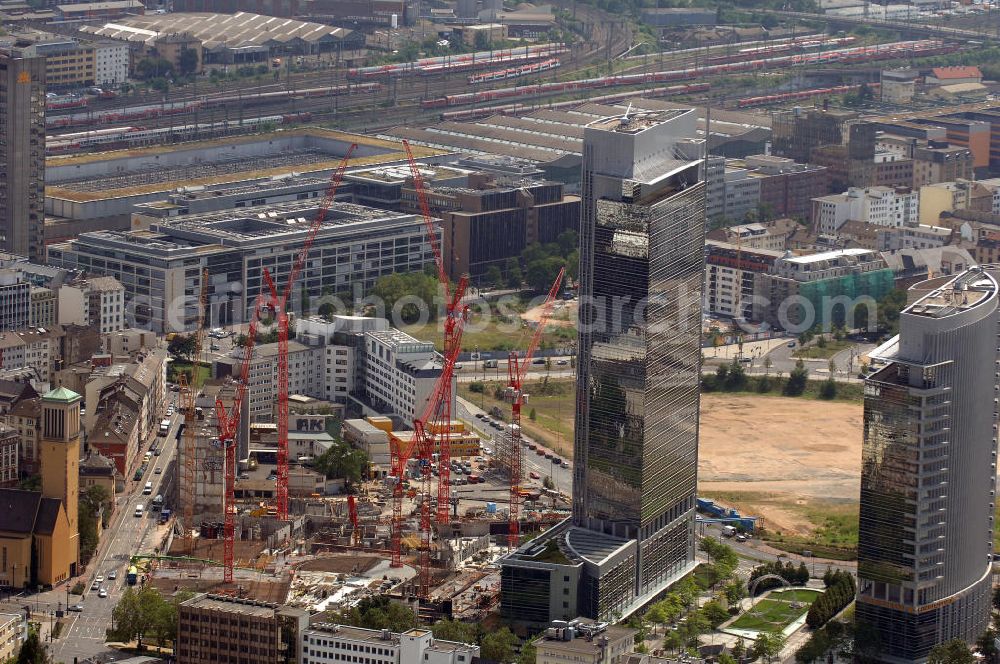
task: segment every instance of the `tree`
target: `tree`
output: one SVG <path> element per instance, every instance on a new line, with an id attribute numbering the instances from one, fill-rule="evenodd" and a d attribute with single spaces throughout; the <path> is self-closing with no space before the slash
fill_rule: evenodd
<path id="1" fill-rule="evenodd" d="M 794 368 L 790 373 L 784 389 L 785 396 L 800 396 L 805 390 L 808 379 L 808 371 L 805 367 L 804 363 L 802 359 L 798 359 Z"/>
<path id="2" fill-rule="evenodd" d="M 487 270 L 482 280 L 484 284 L 497 288 L 503 286 L 504 282 L 502 273 L 497 265 L 491 265 Z"/>
<path id="3" fill-rule="evenodd" d="M 667 614 L 661 602 L 659 602 L 652 605 L 646 613 L 645 618 L 654 625 L 654 631 L 656 625 L 664 626 L 667 622 Z"/>
<path id="4" fill-rule="evenodd" d="M 730 606 L 737 606 L 740 601 L 746 596 L 747 591 L 743 583 L 738 579 L 733 579 L 724 586 L 723 591 L 727 601 Z"/>
<path id="5" fill-rule="evenodd" d="M 189 335 L 177 334 L 168 342 L 168 353 L 176 357 L 181 357 L 190 362 L 197 349 L 196 346 L 196 340 L 194 334 Z"/>
<path id="6" fill-rule="evenodd" d="M 743 637 L 737 637 L 736 641 L 732 648 L 732 654 L 737 660 L 741 660 L 747 652 L 747 649 Z"/>
<path id="7" fill-rule="evenodd" d="M 523 645 L 516 661 L 519 664 L 535 664 L 536 660 L 537 650 L 535 644 L 535 639 L 531 639 Z"/>
<path id="8" fill-rule="evenodd" d="M 448 619 L 444 619 L 437 622 L 432 625 L 432 631 L 436 639 L 466 643 L 476 643 L 477 639 L 477 626 L 472 624 Z"/>
<path id="9" fill-rule="evenodd" d="M 562 258 L 553 256 L 538 259 L 526 264 L 525 280 L 532 289 L 537 292 L 545 292 L 550 289 L 558 273 L 566 264 L 566 260 Z"/>
<path id="10" fill-rule="evenodd" d="M 123 642 L 129 642 L 138 637 L 140 644 L 142 635 L 142 622 L 140 612 L 138 595 L 130 585 L 125 590 L 112 612 L 112 623 L 114 627 L 110 632 L 115 640 Z"/>
<path id="11" fill-rule="evenodd" d="M 50 660 L 47 649 L 40 639 L 36 629 L 30 629 L 26 639 L 18 653 L 16 660 L 16 664 L 49 664 Z"/>
<path id="12" fill-rule="evenodd" d="M 718 664 L 738 664 L 737 660 L 731 655 L 724 652 L 719 654 L 718 661 L 717 659 Z"/>
<path id="13" fill-rule="evenodd" d="M 327 479 L 342 478 L 349 484 L 360 482 L 368 467 L 368 458 L 363 450 L 353 448 L 348 444 L 340 440 L 335 440 L 331 447 L 324 452 L 312 462 L 313 468 L 318 472 L 324 474 Z"/>
<path id="14" fill-rule="evenodd" d="M 199 60 L 197 52 L 193 49 L 187 48 L 183 48 L 180 52 L 178 58 L 178 66 L 182 75 L 189 75 L 194 73 L 198 69 Z"/>
<path id="15" fill-rule="evenodd" d="M 1000 649 L 997 648 L 996 641 L 1000 634 L 995 628 L 989 628 L 984 633 L 976 642 L 976 650 L 984 659 L 987 664 L 996 664 L 1000 655 Z"/>
<path id="16" fill-rule="evenodd" d="M 477 50 L 484 50 L 490 48 L 490 40 L 488 34 L 482 31 L 476 31 L 474 38 L 474 45 Z"/>
<path id="17" fill-rule="evenodd" d="M 931 650 L 926 664 L 973 664 L 975 659 L 965 642 L 959 639 L 954 639 L 937 646 Z"/>
<path id="18" fill-rule="evenodd" d="M 537 417 L 536 409 L 534 407 L 530 409 L 529 415 L 529 419 L 532 421 L 536 421 Z"/>
<path id="19" fill-rule="evenodd" d="M 426 312 L 428 320 L 435 320 L 438 314 L 436 303 L 439 292 L 439 284 L 437 278 L 424 272 L 415 272 L 407 274 L 392 274 L 380 277 L 372 290 L 372 295 L 384 302 L 385 316 L 398 315 L 401 320 L 395 323 L 411 324 L 420 320 L 422 313 Z M 397 302 L 402 300 L 403 304 L 397 308 Z"/>
<path id="20" fill-rule="evenodd" d="M 717 600 L 711 600 L 702 606 L 701 611 L 713 629 L 717 628 L 721 624 L 729 618 L 729 614 L 725 607 Z"/>
<path id="21" fill-rule="evenodd" d="M 510 662 L 514 659 L 514 652 L 518 642 L 517 637 L 512 633 L 508 627 L 504 626 L 501 629 L 484 634 L 480 642 L 481 652 L 480 656 L 484 659 L 492 660 L 503 663 Z"/>
<path id="22" fill-rule="evenodd" d="M 819 395 L 822 399 L 831 400 L 837 397 L 837 384 L 831 375 L 821 385 Z"/>
<path id="23" fill-rule="evenodd" d="M 751 650 L 756 657 L 760 658 L 769 663 L 778 657 L 785 645 L 786 639 L 783 634 L 776 632 L 762 632 L 758 636 Z"/>
<path id="24" fill-rule="evenodd" d="M 105 487 L 95 484 L 82 493 L 78 505 L 78 524 L 80 539 L 80 553 L 82 561 L 89 561 L 98 544 L 97 520 L 101 515 L 106 519 L 110 511 L 110 497 Z"/>
<path id="25" fill-rule="evenodd" d="M 135 69 L 137 78 L 145 80 L 160 78 L 173 73 L 173 66 L 168 60 L 158 57 L 147 57 L 140 60 L 136 65 Z"/>
<path id="26" fill-rule="evenodd" d="M 510 288 L 521 288 L 523 281 L 523 275 L 522 270 L 517 258 L 509 258 L 506 263 L 505 267 L 506 279 L 506 285 Z"/>

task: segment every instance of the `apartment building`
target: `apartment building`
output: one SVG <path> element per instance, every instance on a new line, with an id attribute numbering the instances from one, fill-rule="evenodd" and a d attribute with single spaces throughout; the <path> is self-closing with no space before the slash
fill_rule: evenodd
<path id="1" fill-rule="evenodd" d="M 0 487 L 15 487 L 20 479 L 19 470 L 19 454 L 20 436 L 17 429 L 4 425 L 0 425 Z M 2 648 L 2 627 L 0 627 L 0 648 Z"/>
<path id="2" fill-rule="evenodd" d="M 301 664 L 326 664 L 330 662 L 356 662 L 360 664 L 469 664 L 481 654 L 479 646 L 434 638 L 432 631 L 424 628 L 413 628 L 405 632 L 398 633 L 387 630 L 373 630 L 328 623 L 320 623 L 312 625 L 302 633 L 302 651 Z"/>
<path id="3" fill-rule="evenodd" d="M 815 326 L 826 327 L 851 321 L 853 311 L 845 310 L 865 298 L 879 299 L 894 288 L 894 277 L 877 251 L 861 248 L 852 248 L 799 256 L 784 256 L 776 260 L 769 272 L 755 275 L 755 299 L 753 313 L 754 320 L 766 323 L 773 328 L 800 332 Z"/>
<path id="4" fill-rule="evenodd" d="M 921 210 L 920 223 L 934 225 L 939 223 L 942 213 L 963 210 L 1000 214 L 1000 179 L 974 181 L 961 179 L 954 181 L 931 184 L 922 187 L 919 192 Z"/>
<path id="5" fill-rule="evenodd" d="M 64 333 L 62 325 L 51 328 L 28 328 L 0 333 L 0 375 L 29 375 L 33 387 L 40 392 L 47 391 L 54 374 L 56 363 L 59 358 L 60 340 Z"/>
<path id="6" fill-rule="evenodd" d="M 302 636 L 309 624 L 309 614 L 305 610 L 252 600 L 220 595 L 203 594 L 181 603 L 178 608 L 179 621 L 175 655 L 179 664 L 297 664 L 302 661 Z"/>
<path id="7" fill-rule="evenodd" d="M 354 316 L 334 316 L 329 321 L 316 317 L 296 320 L 296 339 L 289 342 L 289 392 L 323 399 L 342 404 L 356 400 L 365 410 L 366 414 L 383 414 L 396 416 L 401 423 L 409 427 L 423 411 L 441 372 L 443 360 L 431 342 L 424 342 L 388 325 L 384 319 Z M 256 345 L 249 371 L 250 386 L 246 398 L 251 421 L 272 421 L 274 414 L 274 395 L 277 390 L 277 343 Z M 242 368 L 243 348 L 237 348 L 230 356 L 219 358 L 214 362 L 213 373 L 216 377 L 237 376 Z"/>
<path id="8" fill-rule="evenodd" d="M 26 641 L 28 633 L 28 625 L 25 613 L 18 612 L 16 613 L 0 613 L 0 660 L 6 661 L 15 659 L 19 652 L 22 644 Z"/>
<path id="9" fill-rule="evenodd" d="M 431 395 L 442 370 L 442 358 L 435 349 L 433 343 L 420 341 L 400 330 L 389 329 L 381 331 L 370 331 L 365 334 L 366 353 L 365 364 L 365 378 L 367 395 L 373 406 L 381 413 L 398 415 L 406 425 L 412 426 L 414 420 L 422 414 Z"/>
<path id="10" fill-rule="evenodd" d="M 0 269 L 0 331 L 7 331 L 27 328 L 31 323 L 31 286 L 21 277 L 20 273 L 12 269 Z"/>
<path id="11" fill-rule="evenodd" d="M 783 251 L 786 247 L 786 242 L 801 226 L 796 221 L 786 218 L 779 219 L 714 229 L 706 235 L 706 239 L 739 246 L 746 249 L 761 249 L 775 251 Z"/>
<path id="12" fill-rule="evenodd" d="M 712 314 L 732 318 L 752 319 L 755 279 L 755 275 L 769 271 L 776 260 L 782 256 L 784 252 L 761 249 L 745 248 L 712 240 L 706 240 L 706 259 L 704 297 L 704 310 Z"/>
<path id="13" fill-rule="evenodd" d="M 91 277 L 61 287 L 57 290 L 59 323 L 64 324 L 74 324 L 94 327 L 101 335 L 122 330 L 125 326 L 126 298 L 126 289 L 115 277 Z"/>
<path id="14" fill-rule="evenodd" d="M 29 315 L 29 325 L 36 327 L 50 327 L 57 324 L 58 320 L 57 312 L 58 304 L 57 292 L 49 288 L 32 286 L 30 290 Z"/>
<path id="15" fill-rule="evenodd" d="M 130 53 L 128 44 L 110 41 L 108 42 L 98 42 L 94 45 L 95 61 L 95 85 L 102 86 L 116 86 L 127 81 L 129 71 Z M 131 2 L 135 0 L 125 0 Z"/>
<path id="16" fill-rule="evenodd" d="M 860 221 L 878 226 L 897 227 L 915 225 L 920 222 L 919 211 L 919 193 L 907 188 L 871 187 L 865 189 L 851 188 L 845 193 L 813 198 L 813 221 L 818 232 L 834 235 L 847 220 Z"/>

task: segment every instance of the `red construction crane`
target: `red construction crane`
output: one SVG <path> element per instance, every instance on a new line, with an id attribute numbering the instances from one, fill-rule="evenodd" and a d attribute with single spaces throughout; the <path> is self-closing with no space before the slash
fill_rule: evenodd
<path id="1" fill-rule="evenodd" d="M 352 143 L 337 168 L 331 176 L 329 185 L 298 256 L 289 273 L 285 288 L 281 296 L 268 270 L 264 270 L 263 278 L 270 294 L 268 306 L 274 310 L 278 326 L 278 386 L 277 419 L 278 441 L 276 477 L 276 503 L 277 519 L 288 520 L 288 325 L 287 304 L 299 275 L 308 256 L 316 235 L 324 220 L 332 204 L 352 154 L 358 146 Z"/>
<path id="2" fill-rule="evenodd" d="M 409 142 L 403 139 L 402 143 L 406 153 L 428 239 L 434 254 L 436 270 L 446 304 L 443 341 L 445 358 L 454 354 L 456 358 L 460 348 L 461 331 L 460 324 L 465 321 L 461 304 L 462 296 L 454 297 L 438 241 L 436 229 L 430 211 L 424 188 L 423 176 L 415 160 Z M 437 432 L 430 432 L 437 435 L 438 466 L 437 521 L 442 525 L 450 523 L 449 505 L 450 499 L 450 438 L 448 430 L 451 422 L 451 397 L 452 371 L 444 371 L 441 377 L 446 396 L 442 411 L 438 403 L 438 419 L 432 420 L 440 423 Z M 463 294 L 468 280 L 464 275 L 459 283 Z M 427 456 L 428 464 L 432 457 Z M 426 418 L 422 424 L 428 424 Z M 433 454 L 432 448 L 428 454 Z"/>
<path id="3" fill-rule="evenodd" d="M 359 544 L 360 540 L 359 519 L 355 495 L 349 495 L 347 499 L 347 504 L 349 516 L 349 519 L 352 525 L 352 544 L 356 546 Z"/>
<path id="4" fill-rule="evenodd" d="M 251 364 L 263 297 L 258 295 L 243 351 L 243 360 L 235 398 L 232 406 L 228 414 L 222 401 L 217 397 L 215 405 L 220 444 L 225 451 L 224 539 L 224 583 L 231 583 L 233 579 L 235 521 L 236 507 L 234 494 L 237 439 L 241 417 L 242 404 L 248 388 L 250 363 Z"/>
<path id="5" fill-rule="evenodd" d="M 517 548 L 519 538 L 519 523 L 521 500 L 521 465 L 522 450 L 521 441 L 521 406 L 523 402 L 522 386 L 525 375 L 534 353 L 538 346 L 565 274 L 565 268 L 561 268 L 548 294 L 532 338 L 523 358 L 519 359 L 517 351 L 512 351 L 509 356 L 508 365 L 508 390 L 512 403 L 511 424 L 509 428 L 510 487 L 509 512 L 508 547 Z"/>
<path id="6" fill-rule="evenodd" d="M 452 378 L 460 349 L 460 343 L 467 311 L 459 305 L 468 285 L 468 278 L 463 276 L 456 287 L 448 304 L 448 310 L 456 312 L 454 327 L 455 341 L 444 356 L 442 371 L 422 415 L 414 420 L 414 436 L 404 448 L 397 442 L 391 445 L 391 473 L 395 480 L 393 487 L 391 534 L 391 567 L 401 567 L 401 547 L 403 482 L 408 463 L 415 451 L 421 464 L 421 480 L 422 492 L 420 525 L 421 539 L 418 563 L 420 595 L 426 597 L 429 584 L 429 556 L 431 539 L 430 492 L 431 463 L 434 451 L 434 435 L 446 440 L 450 432 L 450 419 L 444 419 L 450 412 Z M 439 456 L 439 473 L 443 472 L 444 462 Z"/>
<path id="7" fill-rule="evenodd" d="M 438 482 L 436 518 L 439 524 L 449 524 L 450 472 L 450 447 L 452 392 L 454 369 L 461 346 L 461 338 L 468 309 L 461 304 L 468 285 L 468 277 L 464 274 L 453 290 L 445 268 L 435 226 L 425 194 L 423 176 L 415 160 L 409 143 L 404 140 L 403 145 L 406 154 L 430 245 L 434 254 L 436 268 L 446 304 L 446 313 L 444 323 L 444 347 L 442 372 L 421 416 L 414 419 L 414 436 L 404 449 L 398 442 L 391 448 L 391 465 L 394 478 L 391 542 L 391 567 L 401 567 L 401 547 L 403 482 L 409 460 L 416 451 L 421 465 L 421 512 L 420 523 L 421 541 L 418 559 L 420 596 L 428 594 L 431 539 L 430 491 L 432 470 L 431 466 L 436 447 L 438 455 Z"/>

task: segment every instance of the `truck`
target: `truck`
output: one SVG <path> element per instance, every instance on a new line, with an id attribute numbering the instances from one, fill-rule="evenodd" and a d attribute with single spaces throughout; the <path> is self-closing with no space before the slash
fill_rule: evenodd
<path id="1" fill-rule="evenodd" d="M 722 526 L 722 532 L 723 536 L 728 537 L 733 537 L 737 532 L 735 527 L 730 525 Z"/>
<path id="2" fill-rule="evenodd" d="M 128 585 L 136 585 L 138 578 L 138 571 L 136 566 L 133 565 L 129 567 L 126 578 Z"/>
<path id="3" fill-rule="evenodd" d="M 161 524 L 166 524 L 169 520 L 171 516 L 171 508 L 164 507 L 161 511 L 159 520 Z"/>

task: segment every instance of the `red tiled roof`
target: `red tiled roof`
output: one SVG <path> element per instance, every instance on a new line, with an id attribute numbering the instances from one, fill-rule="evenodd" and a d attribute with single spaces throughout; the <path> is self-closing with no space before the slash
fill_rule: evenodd
<path id="1" fill-rule="evenodd" d="M 934 68 L 931 70 L 934 77 L 940 80 L 974 78 L 982 78 L 982 74 L 978 67 L 974 66 L 953 66 L 949 67 L 944 67 Z"/>

